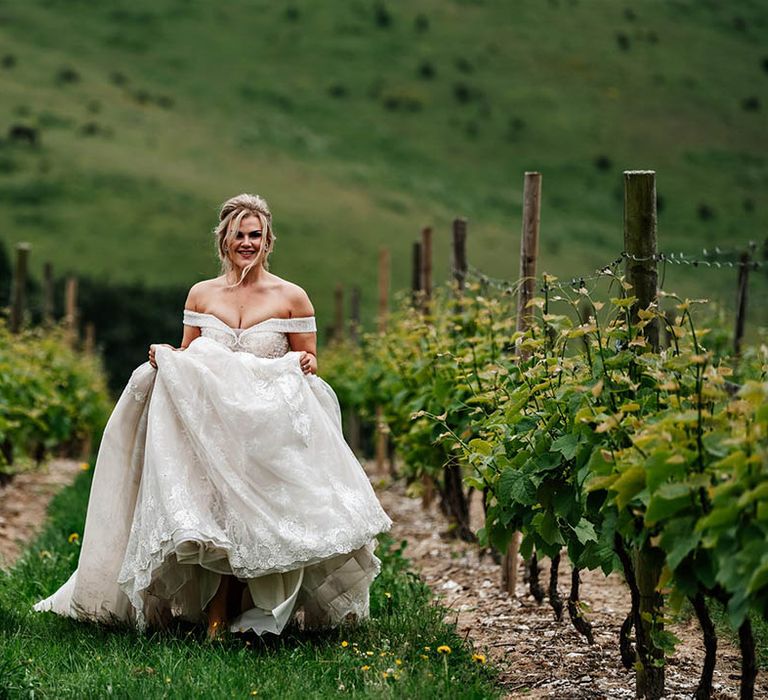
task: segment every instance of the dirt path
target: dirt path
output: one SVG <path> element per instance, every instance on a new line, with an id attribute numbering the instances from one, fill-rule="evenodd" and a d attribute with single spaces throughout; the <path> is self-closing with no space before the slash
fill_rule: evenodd
<path id="1" fill-rule="evenodd" d="M 44 521 L 50 500 L 62 487 L 70 485 L 81 468 L 81 462 L 65 459 L 53 459 L 40 469 L 19 474 L 8 484 L 0 489 L 0 568 L 9 569 L 18 557 L 26 544 L 38 533 Z"/>
<path id="2" fill-rule="evenodd" d="M 616 699 L 634 697 L 634 673 L 625 670 L 621 664 L 618 649 L 619 628 L 630 606 L 628 590 L 619 576 L 604 577 L 600 572 L 583 572 L 580 598 L 590 606 L 587 614 L 593 626 L 595 644 L 591 646 L 574 630 L 565 613 L 564 622 L 556 622 L 547 601 L 541 606 L 531 597 L 520 575 L 516 599 L 512 600 L 499 591 L 500 569 L 489 556 L 480 559 L 476 546 L 444 538 L 446 522 L 435 506 L 427 513 L 422 509 L 420 501 L 406 497 L 402 484 L 394 484 L 378 493 L 383 505 L 394 521 L 393 538 L 408 541 L 406 555 L 431 587 L 455 613 L 454 618 L 462 635 L 467 634 L 477 649 L 487 654 L 501 671 L 501 681 L 509 698 Z M 703 659 L 700 633 L 695 619 L 674 624 L 670 627 L 682 641 L 666 668 L 667 699 L 690 699 L 697 684 Z M 737 647 L 721 638 L 714 680 L 715 696 L 718 700 L 737 698 L 740 658 Z M 566 600 L 570 585 L 570 569 L 564 561 L 560 568 L 560 595 Z M 768 673 L 758 675 L 756 698 L 768 699 Z M 473 505 L 473 519 L 481 518 L 481 505 L 476 495 Z M 547 565 L 542 572 L 542 584 L 546 585 L 549 573 Z"/>

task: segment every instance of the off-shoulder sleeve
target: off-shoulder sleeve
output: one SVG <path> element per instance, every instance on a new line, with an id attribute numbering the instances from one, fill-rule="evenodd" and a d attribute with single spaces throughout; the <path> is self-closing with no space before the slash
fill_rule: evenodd
<path id="1" fill-rule="evenodd" d="M 201 327 L 205 325 L 206 318 L 204 314 L 187 309 L 184 309 L 183 316 L 183 324 L 188 326 Z"/>
<path id="2" fill-rule="evenodd" d="M 297 332 L 295 333 L 316 332 L 316 323 L 314 315 L 306 317 L 298 317 L 286 319 L 272 319 L 270 326 L 270 330 L 277 330 L 288 333 Z"/>

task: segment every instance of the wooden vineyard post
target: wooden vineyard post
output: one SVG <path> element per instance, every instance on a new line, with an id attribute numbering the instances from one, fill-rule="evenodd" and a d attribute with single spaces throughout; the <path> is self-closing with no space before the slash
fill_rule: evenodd
<path id="1" fill-rule="evenodd" d="M 432 228 L 427 226 L 421 229 L 421 240 L 414 245 L 414 264 L 418 263 L 418 290 L 414 295 L 421 312 L 426 315 L 429 311 L 432 291 Z M 422 506 L 425 510 L 429 508 L 434 500 L 435 486 L 433 478 L 428 474 L 424 473 L 421 478 L 422 488 L 421 496 Z M 414 269 L 414 287 L 416 283 L 416 273 Z"/>
<path id="2" fill-rule="evenodd" d="M 382 248 L 379 253 L 378 288 L 379 293 L 378 298 L 378 331 L 382 333 L 386 332 L 389 312 L 389 287 L 390 265 L 390 255 L 388 249 Z"/>
<path id="3" fill-rule="evenodd" d="M 95 324 L 89 321 L 85 325 L 85 331 L 83 347 L 84 352 L 89 355 L 93 355 L 95 348 Z M 92 432 L 90 429 L 84 434 L 80 443 L 80 460 L 84 462 L 90 461 L 93 442 Z"/>
<path id="4" fill-rule="evenodd" d="M 739 356 L 741 352 L 741 345 L 743 340 L 745 325 L 747 306 L 748 280 L 751 263 L 751 256 L 747 251 L 740 255 L 737 295 L 737 312 L 734 336 L 734 355 Z"/>
<path id="5" fill-rule="evenodd" d="M 388 249 L 382 248 L 379 253 L 378 268 L 378 331 L 381 336 L 386 332 L 389 308 L 389 289 L 390 257 Z M 383 415 L 383 407 L 379 404 L 376 408 L 376 447 L 375 451 L 377 470 L 379 474 L 384 474 L 385 464 L 388 452 L 388 427 L 385 423 Z M 390 472 L 394 466 L 390 463 Z"/>
<path id="6" fill-rule="evenodd" d="M 453 223 L 453 278 L 456 283 L 458 292 L 463 293 L 465 286 L 468 268 L 466 249 L 467 227 L 467 223 L 466 219 L 460 218 L 456 218 Z"/>
<path id="7" fill-rule="evenodd" d="M 533 309 L 527 304 L 534 296 L 540 220 L 542 177 L 540 172 L 526 172 L 524 177 L 523 207 L 520 258 L 520 283 L 518 295 L 516 331 L 525 331 L 533 322 Z M 501 588 L 511 596 L 515 596 L 519 563 L 520 532 L 513 534 L 502 561 L 502 572 Z"/>
<path id="8" fill-rule="evenodd" d="M 343 287 L 341 283 L 338 282 L 334 290 L 334 321 L 332 339 L 337 342 L 343 341 L 344 335 L 344 324 Z"/>
<path id="9" fill-rule="evenodd" d="M 70 341 L 74 345 L 77 341 L 78 337 L 77 328 L 77 293 L 78 289 L 77 278 L 71 276 L 66 278 L 65 289 L 65 315 L 64 319 L 65 325 Z"/>
<path id="10" fill-rule="evenodd" d="M 417 301 L 423 314 L 428 313 L 432 289 L 432 227 L 424 227 L 421 231 L 421 240 L 414 245 L 414 264 L 418 263 L 418 290 L 415 295 Z M 433 478 L 426 473 L 421 476 L 422 488 L 421 500 L 423 509 L 428 509 L 433 502 L 435 490 Z M 414 284 L 417 273 L 414 269 Z"/>
<path id="11" fill-rule="evenodd" d="M 95 327 L 94 323 L 89 321 L 85 325 L 85 331 L 83 349 L 88 354 L 93 354 L 95 349 Z"/>
<path id="12" fill-rule="evenodd" d="M 625 272 L 627 282 L 632 285 L 631 293 L 638 298 L 632 308 L 633 320 L 637 320 L 638 312 L 657 300 L 657 285 L 656 253 L 657 249 L 657 219 L 655 171 L 624 171 L 624 250 L 627 255 Z M 662 629 L 662 611 L 663 599 L 658 590 L 664 557 L 662 551 L 647 541 L 634 554 L 635 577 L 639 591 L 639 610 L 635 611 L 636 653 L 636 697 L 648 700 L 656 700 L 662 696 L 664 688 L 664 652 L 654 644 L 652 631 Z M 645 336 L 652 351 L 658 353 L 659 345 L 658 324 L 650 323 L 644 328 Z"/>
<path id="13" fill-rule="evenodd" d="M 52 324 L 54 316 L 54 290 L 53 267 L 50 262 L 45 262 L 43 272 L 43 320 L 44 324 L 48 325 Z"/>
<path id="14" fill-rule="evenodd" d="M 421 267 L 420 282 L 422 297 L 422 310 L 425 314 L 429 312 L 429 308 L 432 294 L 432 227 L 424 227 L 421 232 L 421 244 L 420 248 L 421 256 Z"/>
<path id="15" fill-rule="evenodd" d="M 470 524 L 469 506 L 464 492 L 461 465 L 457 458 L 451 458 L 444 468 L 444 484 L 445 504 L 457 536 L 461 539 L 467 541 L 475 540 Z M 467 232 L 467 221 L 462 218 L 457 218 L 453 221 L 452 232 L 452 276 L 456 286 L 456 300 L 457 312 L 461 307 L 460 298 L 463 294 L 467 270 L 466 242 Z"/>
<path id="16" fill-rule="evenodd" d="M 633 286 L 631 293 L 638 298 L 632 308 L 633 320 L 637 320 L 638 310 L 646 308 L 656 301 L 658 280 L 656 260 L 657 248 L 657 225 L 655 171 L 624 171 L 624 250 L 627 254 L 625 267 L 626 281 Z M 659 348 L 658 323 L 652 322 L 645 327 L 645 335 L 651 349 L 656 353 Z"/>
<path id="17" fill-rule="evenodd" d="M 421 243 L 418 241 L 413 243 L 412 254 L 412 274 L 411 287 L 412 291 L 411 300 L 412 306 L 415 308 L 420 304 L 421 280 L 422 260 L 421 253 Z"/>
<path id="18" fill-rule="evenodd" d="M 16 245 L 16 256 L 13 285 L 13 302 L 11 308 L 11 316 L 10 331 L 17 334 L 23 326 L 26 307 L 26 293 L 28 264 L 30 252 L 30 244 L 23 242 Z"/>
<path id="19" fill-rule="evenodd" d="M 350 341 L 356 345 L 360 342 L 360 326 L 361 312 L 360 308 L 361 296 L 361 291 L 360 286 L 356 285 L 351 288 L 350 297 L 350 312 L 349 335 Z"/>
<path id="20" fill-rule="evenodd" d="M 350 310 L 349 337 L 350 343 L 354 346 L 359 345 L 360 339 L 360 309 L 361 291 L 359 286 L 356 285 L 351 288 L 350 295 Z M 347 427 L 349 444 L 354 454 L 359 455 L 361 451 L 361 426 L 359 413 L 351 406 L 347 415 Z"/>
<path id="21" fill-rule="evenodd" d="M 542 178 L 539 172 L 526 172 L 524 184 L 523 220 L 522 227 L 520 257 L 520 283 L 517 308 L 517 331 L 524 331 L 532 324 L 534 316 L 532 308 L 527 305 L 535 295 L 536 277 L 536 265 L 538 254 Z"/>

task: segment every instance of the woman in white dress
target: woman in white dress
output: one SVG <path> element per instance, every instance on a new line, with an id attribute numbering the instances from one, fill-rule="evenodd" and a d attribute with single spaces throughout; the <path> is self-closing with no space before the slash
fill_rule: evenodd
<path id="1" fill-rule="evenodd" d="M 182 346 L 151 345 L 148 362 L 135 369 L 107 424 L 98 454 L 77 570 L 60 589 L 33 608 L 97 622 L 163 625 L 174 617 L 208 624 L 209 638 L 224 630 L 280 633 L 295 615 L 305 627 L 334 626 L 346 618 L 361 619 L 368 615 L 368 589 L 380 566 L 373 552 L 376 536 L 391 525 L 359 463 L 343 439 L 338 401 L 331 387 L 317 376 L 316 329 L 313 308 L 305 290 L 268 272 L 267 260 L 275 241 L 270 210 L 262 197 L 244 194 L 224 202 L 214 234 L 222 275 L 193 285 L 185 303 Z"/>

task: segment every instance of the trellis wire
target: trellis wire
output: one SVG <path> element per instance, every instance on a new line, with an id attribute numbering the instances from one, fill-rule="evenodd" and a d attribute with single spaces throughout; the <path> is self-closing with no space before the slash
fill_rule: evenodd
<path id="1" fill-rule="evenodd" d="M 651 260 L 665 264 L 686 265 L 696 267 L 701 266 L 717 269 L 734 269 L 744 267 L 751 270 L 757 270 L 766 267 L 766 261 L 752 260 L 745 261 L 700 259 L 681 252 L 677 253 L 673 252 L 669 253 L 660 252 L 652 256 L 642 257 L 622 251 L 617 258 L 602 267 L 596 269 L 594 273 L 572 277 L 569 284 L 574 289 L 585 288 L 587 282 L 603 279 L 612 274 L 621 263 L 628 259 L 637 262 L 645 262 Z M 517 284 L 505 279 L 497 278 L 490 276 L 469 264 L 468 273 L 480 282 L 507 293 L 516 293 Z M 702 256 L 706 258 L 712 255 L 725 256 L 739 255 L 739 251 L 726 251 L 715 245 L 714 251 L 702 248 Z M 664 274 L 662 272 L 662 282 L 659 286 L 663 286 Z M 754 250 L 756 246 L 752 243 L 749 247 Z M 549 287 L 558 286 L 548 282 Z"/>

